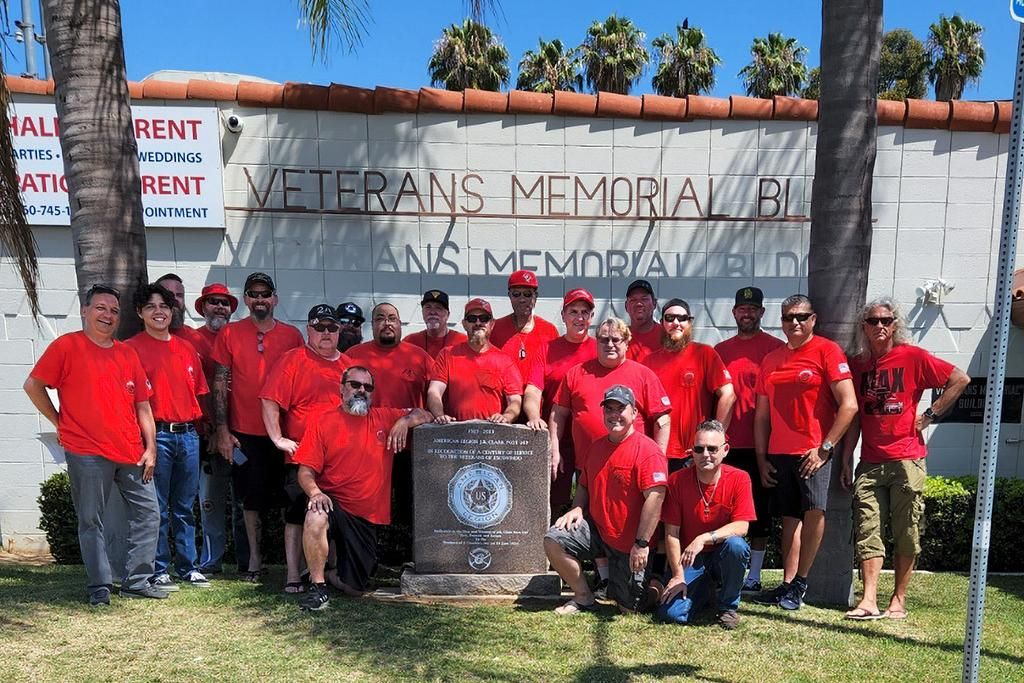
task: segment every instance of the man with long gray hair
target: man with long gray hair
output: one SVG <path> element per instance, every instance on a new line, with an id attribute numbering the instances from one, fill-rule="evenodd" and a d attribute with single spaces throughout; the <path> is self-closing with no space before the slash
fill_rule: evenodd
<path id="1" fill-rule="evenodd" d="M 924 507 L 923 492 L 926 476 L 924 430 L 951 407 L 971 379 L 962 370 L 911 343 L 898 304 L 887 296 L 870 301 L 861 311 L 857 353 L 851 364 L 859 411 L 843 443 L 842 485 L 853 488 L 856 546 L 865 592 L 855 608 L 846 613 L 846 618 L 856 620 L 907 618 L 906 593 L 920 545 L 920 522 Z M 894 544 L 895 587 L 885 612 L 878 611 L 877 585 L 885 554 L 883 529 L 891 528 Z M 941 395 L 919 415 L 917 409 L 925 389 L 942 389 Z M 861 457 L 854 478 L 852 470 L 853 451 L 862 435 Z"/>

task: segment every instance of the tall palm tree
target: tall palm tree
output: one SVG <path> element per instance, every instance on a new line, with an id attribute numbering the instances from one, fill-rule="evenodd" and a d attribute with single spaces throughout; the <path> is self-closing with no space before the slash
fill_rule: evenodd
<path id="1" fill-rule="evenodd" d="M 559 39 L 548 41 L 539 38 L 537 51 L 526 50 L 519 64 L 519 73 L 516 85 L 516 89 L 546 93 L 552 93 L 557 90 L 574 92 L 582 90 L 583 80 L 580 74 L 580 60 L 577 50 L 573 49 L 566 50 Z"/>
<path id="2" fill-rule="evenodd" d="M 878 85 L 878 99 L 898 100 L 924 98 L 926 91 L 926 78 L 930 60 L 923 44 L 908 29 L 895 29 L 884 34 L 881 49 Z"/>
<path id="3" fill-rule="evenodd" d="M 747 94 L 755 97 L 770 98 L 776 95 L 794 96 L 798 94 L 807 78 L 807 68 L 803 60 L 808 50 L 801 46 L 795 38 L 786 38 L 780 33 L 771 33 L 765 38 L 755 38 L 751 47 L 752 61 L 737 74 L 743 78 Z"/>
<path id="4" fill-rule="evenodd" d="M 985 61 L 985 52 L 979 39 L 984 27 L 973 21 L 964 19 L 958 14 L 950 18 L 940 14 L 939 21 L 930 26 L 926 46 L 930 60 L 928 75 L 930 82 L 935 86 L 935 99 L 941 101 L 947 101 L 961 98 L 966 85 L 979 81 Z"/>
<path id="5" fill-rule="evenodd" d="M 486 25 L 467 18 L 461 26 L 455 24 L 443 29 L 441 38 L 436 44 L 428 66 L 432 84 L 442 86 L 449 90 L 462 90 L 469 88 L 488 90 L 497 90 L 509 81 L 508 51 Z"/>
<path id="6" fill-rule="evenodd" d="M 819 99 L 821 90 L 821 71 L 820 67 L 815 67 L 809 70 L 806 84 L 801 91 L 800 96 L 806 99 Z"/>
<path id="7" fill-rule="evenodd" d="M 593 22 L 579 48 L 583 64 L 585 81 L 594 92 L 603 91 L 627 95 L 631 88 L 640 78 L 650 60 L 650 56 L 644 44 L 645 33 L 637 28 L 630 19 L 612 14 L 603 22 L 597 21 Z"/>
<path id="8" fill-rule="evenodd" d="M 677 28 L 677 35 L 675 41 L 666 33 L 654 39 L 652 43 L 659 64 L 651 83 L 659 95 L 682 97 L 691 94 L 701 94 L 711 92 L 715 83 L 715 69 L 722 61 L 714 50 L 707 45 L 703 31 L 696 27 L 690 27 L 685 19 Z"/>
<path id="9" fill-rule="evenodd" d="M 871 189 L 877 138 L 876 86 L 879 67 L 882 21 L 882 0 L 822 0 L 821 85 L 811 208 L 808 289 L 817 313 L 817 330 L 848 348 L 856 333 L 858 310 L 866 299 L 872 235 Z M 838 471 L 834 469 L 830 487 L 825 536 L 810 575 L 808 600 L 848 605 L 852 595 L 851 495 L 840 486 Z"/>

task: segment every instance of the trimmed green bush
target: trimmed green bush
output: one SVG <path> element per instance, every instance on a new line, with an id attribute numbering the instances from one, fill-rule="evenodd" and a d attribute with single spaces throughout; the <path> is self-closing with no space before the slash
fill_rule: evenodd
<path id="1" fill-rule="evenodd" d="M 77 517 L 71 497 L 70 479 L 66 472 L 58 472 L 47 479 L 41 486 L 40 494 L 37 501 L 41 514 L 39 526 L 45 532 L 51 553 L 59 564 L 81 564 L 81 555 L 77 532 Z"/>

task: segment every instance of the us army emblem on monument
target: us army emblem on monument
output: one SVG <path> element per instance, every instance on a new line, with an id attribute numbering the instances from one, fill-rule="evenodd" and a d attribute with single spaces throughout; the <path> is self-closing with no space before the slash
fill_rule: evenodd
<path id="1" fill-rule="evenodd" d="M 464 524 L 479 529 L 484 529 L 501 523 L 512 509 L 513 487 L 509 480 L 500 469 L 484 463 L 476 462 L 459 469 L 450 480 L 448 486 L 448 506 L 457 519 Z"/>

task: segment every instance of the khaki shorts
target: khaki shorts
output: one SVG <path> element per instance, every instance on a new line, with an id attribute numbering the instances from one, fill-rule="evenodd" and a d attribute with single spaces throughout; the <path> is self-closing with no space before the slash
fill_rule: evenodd
<path id="1" fill-rule="evenodd" d="M 915 460 L 902 460 L 883 463 L 867 463 L 862 461 L 857 468 L 853 491 L 853 501 L 857 556 L 860 561 L 886 556 L 883 538 L 886 526 L 891 531 L 895 553 L 906 556 L 916 556 L 921 552 L 920 537 L 923 527 L 924 498 L 923 494 L 926 476 L 925 458 Z"/>

